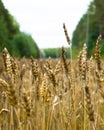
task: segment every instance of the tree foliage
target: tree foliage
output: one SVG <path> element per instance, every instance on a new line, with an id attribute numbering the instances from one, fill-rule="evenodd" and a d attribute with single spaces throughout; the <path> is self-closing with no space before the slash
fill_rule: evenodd
<path id="1" fill-rule="evenodd" d="M 27 57 L 32 56 L 36 58 L 39 57 L 39 49 L 36 43 L 31 36 L 27 34 L 20 31 L 19 25 L 14 18 L 5 7 L 2 1 L 3 0 L 0 0 L 0 52 L 5 46 L 13 56 L 25 56 Z"/>
<path id="2" fill-rule="evenodd" d="M 31 36 L 23 32 L 20 32 L 22 33 L 18 33 L 17 36 L 16 34 L 13 40 L 13 45 L 14 47 L 12 48 L 15 48 L 13 52 L 14 53 L 16 54 L 17 56 L 19 54 L 22 58 L 24 56 L 28 57 L 32 56 L 36 58 L 37 57 L 39 57 L 39 49 L 36 43 Z M 15 52 L 14 52 L 15 50 L 16 49 L 19 51 Z"/>
<path id="3" fill-rule="evenodd" d="M 59 58 L 61 55 L 61 48 L 48 48 L 43 50 L 45 54 L 45 58 L 50 58 L 48 57 L 55 58 Z M 70 56 L 70 52 L 69 48 L 65 48 L 65 54 L 68 59 Z"/>
<path id="4" fill-rule="evenodd" d="M 96 42 L 96 40 L 100 33 L 101 34 L 103 38 L 104 36 L 104 7 L 103 0 L 93 0 L 90 4 L 86 13 L 83 15 L 78 24 L 76 27 L 75 31 L 73 32 L 73 36 L 72 40 L 73 46 L 74 46 L 80 49 L 83 45 L 85 43 L 87 44 L 88 48 L 89 56 L 93 54 L 93 52 Z M 102 47 L 103 49 L 103 46 Z"/>

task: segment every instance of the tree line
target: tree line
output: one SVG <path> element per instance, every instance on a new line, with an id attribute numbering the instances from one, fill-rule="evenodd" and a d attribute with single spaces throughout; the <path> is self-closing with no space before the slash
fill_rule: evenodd
<path id="1" fill-rule="evenodd" d="M 5 7 L 2 1 L 3 0 L 0 0 L 0 52 L 2 51 L 5 46 L 13 56 L 21 57 L 25 56 L 26 57 L 34 56 L 32 57 L 38 58 L 39 56 L 40 51 L 38 46 L 37 45 L 37 44 L 32 37 L 32 36 L 24 32 L 21 32 L 20 29 L 19 25 L 12 15 L 9 12 Z"/>
<path id="2" fill-rule="evenodd" d="M 76 27 L 75 32 L 74 30 L 72 40 L 74 50 L 75 49 L 79 49 L 79 51 L 82 47 L 84 43 L 86 43 L 88 48 L 88 56 L 94 55 L 94 51 L 97 37 L 101 34 L 102 35 L 101 52 L 101 56 L 103 56 L 104 54 L 104 38 L 103 40 L 104 34 L 104 1 L 102 0 L 93 0 L 90 4 L 87 11 L 82 17 Z"/>
<path id="3" fill-rule="evenodd" d="M 0 0 L 0 52 L 2 51 L 5 46 L 13 56 L 21 57 L 25 56 L 26 57 L 34 56 L 33 57 L 37 58 L 41 55 L 42 57 L 49 58 L 47 57 L 58 58 L 61 54 L 61 48 L 54 48 L 48 49 L 50 48 L 42 49 L 40 50 L 37 44 L 32 37 L 32 36 L 24 32 L 21 32 L 20 29 L 19 25 L 12 15 L 9 12 L 5 7 L 2 1 L 3 0 Z M 86 43 L 88 48 L 88 57 L 91 57 L 89 56 L 94 55 L 94 51 L 97 37 L 101 34 L 103 39 L 101 45 L 101 56 L 104 57 L 104 38 L 103 40 L 104 34 L 104 7 L 103 0 L 93 0 L 90 4 L 87 11 L 82 17 L 78 23 L 75 30 L 74 30 L 72 39 L 72 43 L 73 57 L 75 58 L 78 54 L 80 50 L 81 50 L 84 43 Z M 69 48 L 66 48 L 66 55 L 68 59 L 70 56 Z"/>
<path id="4" fill-rule="evenodd" d="M 73 57 L 74 59 L 77 58 L 78 55 L 83 46 L 84 43 L 88 44 L 87 45 L 88 57 L 92 56 L 90 55 L 94 56 L 95 48 L 96 41 L 99 35 L 102 35 L 101 50 L 101 57 L 104 58 L 104 3 L 103 5 L 104 1 L 104 0 L 93 0 L 89 5 L 87 10 L 85 14 L 82 16 L 76 27 L 76 28 L 73 33 L 71 41 L 72 41 L 72 45 Z M 54 57 L 54 58 L 59 56 L 60 53 L 59 52 L 57 48 L 52 48 L 54 49 L 46 49 L 44 50 L 46 54 L 46 57 L 50 55 L 50 56 Z M 69 50 L 69 48 L 66 49 L 67 53 L 68 53 L 70 53 Z M 58 52 L 58 56 L 57 54 Z M 69 55 L 70 58 L 70 54 Z"/>

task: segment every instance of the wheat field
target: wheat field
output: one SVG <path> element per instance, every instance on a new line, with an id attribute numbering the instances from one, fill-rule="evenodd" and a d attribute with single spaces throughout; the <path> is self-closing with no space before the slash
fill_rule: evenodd
<path id="1" fill-rule="evenodd" d="M 104 128 L 104 69 L 103 67 L 104 63 L 100 57 L 100 46 L 101 36 L 99 36 L 97 40 L 96 45 L 95 56 L 88 59 L 87 56 L 87 47 L 85 43 L 79 55 L 77 60 L 66 59 L 64 47 L 62 47 L 62 51 L 60 59 L 54 59 L 50 58 L 46 59 L 34 59 L 32 56 L 30 59 L 22 58 L 15 58 L 11 56 L 5 47 L 0 56 L 0 130 L 103 130 Z"/>

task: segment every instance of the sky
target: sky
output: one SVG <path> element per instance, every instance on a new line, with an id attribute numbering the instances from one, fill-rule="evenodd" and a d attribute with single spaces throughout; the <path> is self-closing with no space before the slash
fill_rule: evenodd
<path id="1" fill-rule="evenodd" d="M 27 33 L 31 35 L 37 44 L 39 48 L 52 48 L 66 46 L 64 47 L 68 46 L 64 33 L 63 26 L 63 24 L 64 22 L 71 40 L 73 32 L 74 31 L 80 19 L 87 10 L 88 8 L 88 6 L 92 0 L 3 0 L 3 2 L 5 6 L 14 17 L 19 24 L 20 26 L 20 30 Z"/>

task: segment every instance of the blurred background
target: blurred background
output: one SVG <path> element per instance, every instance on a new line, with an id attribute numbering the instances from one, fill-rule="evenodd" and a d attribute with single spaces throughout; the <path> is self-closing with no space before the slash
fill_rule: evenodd
<path id="1" fill-rule="evenodd" d="M 85 0 L 87 1 L 79 0 L 60 0 L 62 1 L 56 0 L 43 0 L 45 1 L 39 0 L 25 0 L 27 1 L 21 0 L 16 1 L 12 0 L 8 1 L 9 0 L 0 0 L 0 42 L 1 46 L 0 47 L 0 51 L 5 47 L 8 49 L 12 56 L 13 55 L 18 57 L 22 57 L 24 56 L 28 57 L 32 56 L 36 58 L 40 57 L 41 56 L 45 58 L 52 57 L 52 58 L 56 58 L 60 57 L 61 51 L 60 49 L 63 45 L 68 53 L 69 49 L 70 46 L 67 43 L 64 33 L 63 27 L 63 23 L 65 23 L 71 41 L 73 53 L 73 58 L 76 58 L 84 43 L 86 43 L 88 47 L 88 56 L 94 55 L 93 53 L 94 51 L 97 37 L 101 34 L 103 38 L 104 32 L 103 33 L 104 27 L 104 4 L 103 0 Z M 102 39 L 101 50 L 101 54 L 103 58 L 104 50 L 103 52 L 104 44 L 103 39 Z M 66 54 L 69 59 L 70 55 L 71 54 L 67 53 Z"/>

